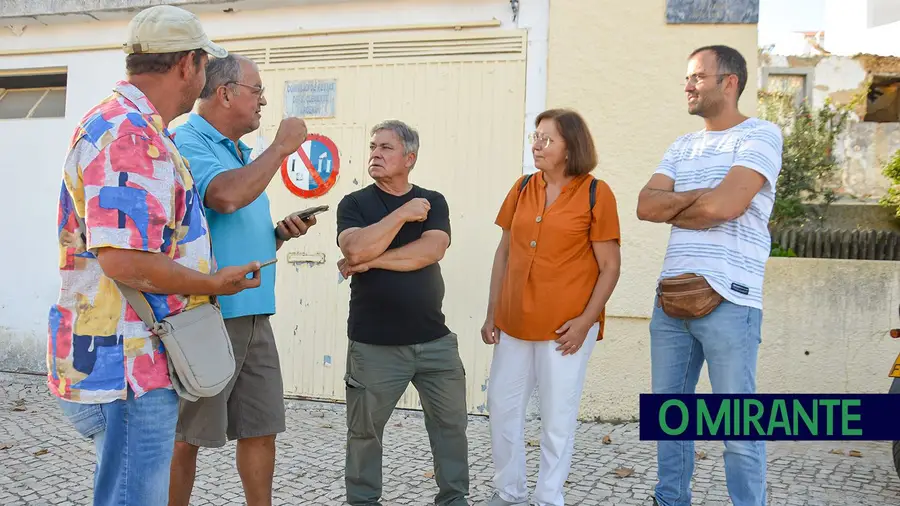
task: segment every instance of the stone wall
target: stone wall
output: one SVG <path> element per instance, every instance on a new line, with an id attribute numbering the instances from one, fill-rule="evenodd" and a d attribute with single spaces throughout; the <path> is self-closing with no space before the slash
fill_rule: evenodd
<path id="1" fill-rule="evenodd" d="M 805 98 L 816 108 L 822 107 L 829 101 L 839 104 L 847 104 L 860 95 L 866 93 L 872 82 L 884 82 L 896 78 L 900 79 L 900 58 L 860 55 L 851 57 L 827 55 L 808 57 L 773 55 L 762 54 L 759 63 L 759 89 L 795 89 L 799 98 Z M 864 98 L 856 108 L 844 134 L 837 141 L 836 154 L 842 167 L 840 194 L 845 198 L 874 203 L 885 194 L 891 182 L 882 175 L 883 166 L 900 147 L 900 121 L 884 122 L 884 115 L 879 116 L 880 121 L 866 121 L 872 118 L 872 105 L 868 105 Z"/>

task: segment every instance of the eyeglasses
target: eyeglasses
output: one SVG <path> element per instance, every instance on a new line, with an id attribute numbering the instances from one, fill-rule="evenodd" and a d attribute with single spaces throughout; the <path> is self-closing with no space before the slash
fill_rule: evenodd
<path id="1" fill-rule="evenodd" d="M 715 77 L 719 78 L 723 76 L 734 75 L 733 73 L 704 74 L 700 73 L 696 73 L 689 76 L 685 77 L 684 85 L 695 85 L 706 78 L 711 77 Z M 718 82 L 722 82 L 720 78 Z"/>
<path id="2" fill-rule="evenodd" d="M 253 86 L 235 81 L 230 81 L 225 83 L 225 85 L 234 84 L 248 88 L 252 90 L 252 93 L 258 96 L 262 96 L 265 92 L 265 86 Z"/>
<path id="3" fill-rule="evenodd" d="M 533 132 L 528 135 L 529 142 L 533 145 L 537 144 L 541 149 L 547 149 L 554 140 L 544 134 L 536 132 Z"/>

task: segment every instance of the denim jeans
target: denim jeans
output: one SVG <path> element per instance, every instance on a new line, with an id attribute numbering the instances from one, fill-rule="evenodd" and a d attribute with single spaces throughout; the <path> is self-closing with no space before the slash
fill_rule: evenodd
<path id="1" fill-rule="evenodd" d="M 761 336 L 761 310 L 724 301 L 711 313 L 696 320 L 682 320 L 669 317 L 659 307 L 655 307 L 650 325 L 651 343 L 652 387 L 653 393 L 694 393 L 704 361 L 706 361 L 713 393 L 755 393 L 757 357 Z M 724 460 L 727 487 L 734 506 L 766 506 L 766 458 L 764 441 L 725 441 Z M 691 502 L 690 484 L 694 468 L 694 441 L 658 441 L 658 477 L 655 496 L 660 506 L 689 506 Z"/>
<path id="2" fill-rule="evenodd" d="M 82 404 L 59 400 L 62 410 L 74 427 L 84 437 L 94 441 L 97 459 L 94 476 L 94 506 L 166 506 L 168 501 L 170 468 L 178 413 L 178 398 L 176 393 L 169 389 L 155 389 L 136 399 L 129 387 L 127 400 L 118 400 L 103 404 Z"/>

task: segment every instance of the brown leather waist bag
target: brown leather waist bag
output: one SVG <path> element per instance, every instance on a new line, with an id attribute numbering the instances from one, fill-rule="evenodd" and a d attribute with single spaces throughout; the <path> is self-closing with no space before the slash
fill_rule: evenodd
<path id="1" fill-rule="evenodd" d="M 704 277 L 694 274 L 684 274 L 677 276 L 663 279 L 658 283 L 657 292 L 657 304 L 670 317 L 681 319 L 693 319 L 702 317 L 710 313 L 723 301 L 723 297 L 712 288 Z"/>

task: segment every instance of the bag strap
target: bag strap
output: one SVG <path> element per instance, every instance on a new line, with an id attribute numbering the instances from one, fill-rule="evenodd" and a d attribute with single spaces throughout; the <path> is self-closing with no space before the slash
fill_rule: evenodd
<path id="1" fill-rule="evenodd" d="M 598 179 L 592 177 L 592 180 L 590 184 L 589 194 L 590 206 L 590 211 L 592 211 L 595 206 L 596 202 L 596 190 L 598 182 Z M 519 186 L 516 204 L 518 204 L 518 195 L 520 195 L 528 183 L 531 178 L 534 174 L 526 174 Z"/>
<path id="2" fill-rule="evenodd" d="M 595 206 L 596 202 L 596 190 L 598 182 L 598 179 L 592 176 L 589 191 L 589 195 L 590 207 L 589 212 L 592 212 Z M 518 205 L 518 197 L 519 197 L 531 178 L 534 174 L 533 173 L 525 175 L 525 176 L 519 186 L 518 191 L 515 209 L 517 209 Z"/>
<path id="3" fill-rule="evenodd" d="M 123 295 L 128 302 L 147 327 L 152 331 L 158 327 L 158 322 L 155 317 L 153 310 L 143 293 L 119 282 L 114 281 Z"/>
<path id="4" fill-rule="evenodd" d="M 524 176 L 519 186 L 514 211 L 518 209 L 518 201 L 519 197 L 531 178 L 535 174 L 533 173 Z"/>
<path id="5" fill-rule="evenodd" d="M 526 175 L 525 176 L 522 181 L 519 188 L 519 193 L 520 195 L 522 191 L 525 187 L 531 178 L 531 177 L 535 174 L 531 173 Z"/>

